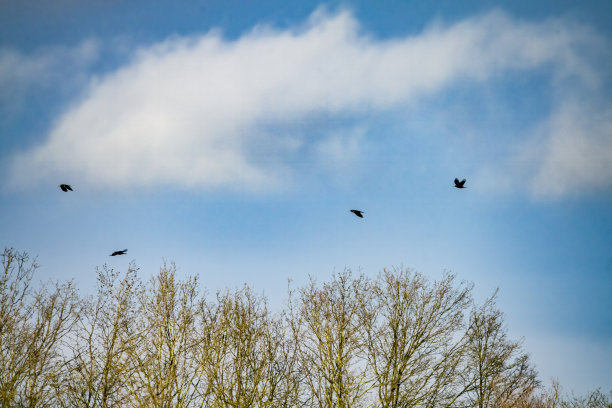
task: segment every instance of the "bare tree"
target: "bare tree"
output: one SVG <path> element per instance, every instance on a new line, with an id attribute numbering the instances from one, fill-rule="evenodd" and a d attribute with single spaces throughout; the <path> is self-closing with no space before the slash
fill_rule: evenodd
<path id="1" fill-rule="evenodd" d="M 576 396 L 572 394 L 571 396 L 562 396 L 561 387 L 558 381 L 554 380 L 550 387 L 538 393 L 534 393 L 527 404 L 514 405 L 520 408 L 598 408 L 612 408 L 612 390 L 606 396 L 600 389 L 590 392 L 585 396 Z"/>
<path id="2" fill-rule="evenodd" d="M 148 407 L 173 407 L 180 408 L 193 406 L 197 398 L 196 388 L 201 380 L 201 370 L 194 354 L 198 346 L 197 330 L 198 310 L 198 287 L 196 278 L 189 278 L 182 283 L 175 280 L 176 268 L 173 263 L 168 267 L 165 263 L 157 275 L 153 277 L 146 290 L 141 292 L 139 298 L 139 317 L 134 329 L 137 335 L 129 337 L 133 342 L 128 350 L 132 379 L 130 383 L 132 401 L 135 406 Z"/>
<path id="3" fill-rule="evenodd" d="M 129 351 L 133 344 L 130 338 L 133 334 L 130 328 L 134 326 L 137 310 L 135 300 L 139 287 L 136 268 L 132 264 L 123 277 L 116 271 L 105 266 L 97 271 L 98 277 L 98 292 L 96 297 L 82 300 L 84 308 L 68 343 L 65 360 L 70 369 L 57 389 L 59 404 L 64 407 L 99 407 L 103 408 L 123 406 L 128 398 L 128 384 L 132 378 L 128 357 Z"/>
<path id="4" fill-rule="evenodd" d="M 345 270 L 334 277 L 330 283 L 325 283 L 319 286 L 313 279 L 308 287 L 299 290 L 299 299 L 294 299 L 290 295 L 290 319 L 293 337 L 297 346 L 300 368 L 309 391 L 308 402 L 310 406 L 347 408 L 364 404 L 363 398 L 369 390 L 371 385 L 367 372 L 365 329 L 360 319 L 363 306 L 368 300 L 370 283 L 363 275 L 353 279 L 351 271 Z"/>
<path id="5" fill-rule="evenodd" d="M 271 316 L 265 298 L 256 296 L 246 285 L 241 291 L 218 293 L 216 303 L 201 302 L 203 324 L 200 354 L 200 364 L 206 375 L 207 387 L 202 390 L 210 402 L 210 406 L 243 408 L 252 407 L 284 407 L 295 406 L 296 384 L 293 371 L 292 352 L 285 340 L 286 336 L 282 318 Z"/>
<path id="6" fill-rule="evenodd" d="M 77 312 L 76 294 L 71 283 L 60 285 L 51 283 L 52 290 L 48 290 L 44 287 L 33 290 L 31 286 L 33 275 L 39 265 L 25 252 L 18 252 L 13 249 L 5 249 L 2 255 L 2 268 L 0 279 L 0 406 L 41 407 L 51 406 L 55 403 L 53 384 L 57 382 L 63 367 L 60 355 L 60 342 L 72 328 Z"/>
<path id="7" fill-rule="evenodd" d="M 572 396 L 562 400 L 559 405 L 559 407 L 564 408 L 612 408 L 612 390 L 607 395 L 603 393 L 600 389 L 598 389 L 583 397 L 578 397 Z"/>
<path id="8" fill-rule="evenodd" d="M 510 401 L 503 403 L 502 407 L 531 408 L 556 408 L 560 406 L 560 387 L 558 381 L 552 381 L 551 387 L 544 389 L 541 387 L 532 387 L 530 391 L 523 393 L 522 397 L 510 402 Z"/>
<path id="9" fill-rule="evenodd" d="M 374 296 L 370 308 L 362 308 L 362 322 L 366 330 L 368 359 L 372 368 L 379 405 L 386 408 L 405 407 L 426 407 L 443 406 L 456 400 L 463 390 L 459 383 L 462 357 L 464 347 L 463 338 L 459 335 L 464 327 L 464 313 L 471 303 L 471 285 L 456 285 L 454 275 L 446 274 L 440 282 L 431 283 L 422 275 L 405 270 L 384 270 L 374 285 Z"/>
<path id="10" fill-rule="evenodd" d="M 466 355 L 470 369 L 470 377 L 466 380 L 471 386 L 467 399 L 470 405 L 478 408 L 515 406 L 526 400 L 540 384 L 537 378 L 537 373 L 531 366 L 528 355 L 523 353 L 520 342 L 509 340 L 503 320 L 503 315 L 495 306 L 496 293 L 479 308 L 473 310 L 467 335 Z"/>

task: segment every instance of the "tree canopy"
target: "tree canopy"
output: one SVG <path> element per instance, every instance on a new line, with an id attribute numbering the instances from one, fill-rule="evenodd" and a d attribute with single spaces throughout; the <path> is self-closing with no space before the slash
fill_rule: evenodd
<path id="1" fill-rule="evenodd" d="M 313 279 L 305 287 L 289 288 L 286 309 L 272 312 L 265 297 L 247 286 L 236 290 L 221 290 L 210 296 L 199 287 L 197 276 L 178 281 L 174 264 L 165 264 L 147 281 L 143 281 L 135 264 L 120 272 L 104 266 L 97 270 L 97 293 L 81 297 L 72 283 L 49 283 L 36 287 L 31 283 L 38 264 L 27 253 L 5 248 L 0 273 L 0 406 L 11 407 L 331 407 L 343 408 L 356 407 L 611 407 L 612 398 L 597 390 L 587 397 L 561 398 L 558 383 L 544 390 L 531 361 L 518 340 L 510 340 L 502 312 L 496 307 L 496 292 L 481 305 L 473 301 L 473 284 L 461 282 L 450 272 L 437 281 L 408 269 L 385 269 L 374 279 L 345 270 L 320 283 Z"/>

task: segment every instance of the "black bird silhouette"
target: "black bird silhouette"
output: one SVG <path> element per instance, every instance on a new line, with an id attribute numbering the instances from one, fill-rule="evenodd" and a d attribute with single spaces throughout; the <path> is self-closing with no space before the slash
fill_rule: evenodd
<path id="1" fill-rule="evenodd" d="M 110 256 L 122 255 L 126 254 L 127 250 L 128 249 L 125 249 L 121 251 L 116 251 L 111 254 Z"/>
<path id="2" fill-rule="evenodd" d="M 60 184 L 59 186 L 61 190 L 65 192 L 69 191 L 73 191 L 70 185 L 66 184 Z"/>
<path id="3" fill-rule="evenodd" d="M 363 218 L 363 211 L 352 209 L 349 211 L 353 213 L 357 216 L 361 218 Z"/>
<path id="4" fill-rule="evenodd" d="M 465 188 L 464 185 L 466 181 L 466 179 L 459 181 L 458 178 L 455 178 L 454 183 L 455 183 L 454 187 L 459 188 Z"/>

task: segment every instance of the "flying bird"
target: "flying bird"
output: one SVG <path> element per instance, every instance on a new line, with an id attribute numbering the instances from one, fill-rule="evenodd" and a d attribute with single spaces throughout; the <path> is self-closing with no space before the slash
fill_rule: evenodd
<path id="1" fill-rule="evenodd" d="M 464 185 L 466 181 L 466 179 L 459 181 L 458 178 L 455 178 L 454 183 L 455 184 L 454 187 L 459 188 L 465 188 Z"/>
<path id="2" fill-rule="evenodd" d="M 59 186 L 61 190 L 65 192 L 69 191 L 73 191 L 70 185 L 66 184 L 60 184 Z"/>
<path id="3" fill-rule="evenodd" d="M 352 209 L 349 211 L 353 213 L 357 216 L 361 218 L 363 218 L 363 211 Z"/>
<path id="4" fill-rule="evenodd" d="M 113 256 L 122 255 L 126 254 L 127 250 L 128 249 L 125 249 L 121 251 L 116 251 L 111 254 L 110 256 Z"/>

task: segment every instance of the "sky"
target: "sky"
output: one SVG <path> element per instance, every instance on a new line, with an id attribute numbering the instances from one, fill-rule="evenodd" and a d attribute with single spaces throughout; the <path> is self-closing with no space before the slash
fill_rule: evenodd
<path id="1" fill-rule="evenodd" d="M 288 280 L 296 287 L 313 277 L 321 281 L 346 268 L 374 278 L 383 268 L 408 267 L 437 280 L 447 271 L 475 284 L 475 298 L 482 301 L 499 287 L 498 304 L 505 316 L 511 338 L 522 339 L 545 385 L 558 378 L 565 391 L 581 394 L 597 388 L 612 389 L 612 4 L 608 1 L 517 1 L 443 0 L 330 1 L 140 0 L 0 1 L 0 244 L 38 256 L 40 281 L 73 279 L 84 294 L 95 290 L 96 266 L 125 269 L 132 260 L 145 278 L 156 273 L 163 262 L 175 262 L 180 276 L 197 275 L 208 292 L 250 284 L 280 310 L 286 297 Z M 453 189 L 453 178 L 467 178 L 466 189 Z M 127 256 L 109 258 L 112 251 L 128 248 Z M 63 193 L 58 184 L 71 184 L 75 192 Z M 363 220 L 352 215 L 349 209 L 364 210 Z"/>

